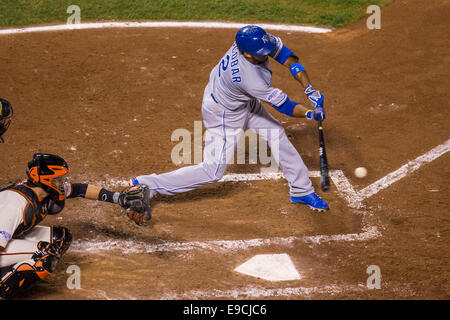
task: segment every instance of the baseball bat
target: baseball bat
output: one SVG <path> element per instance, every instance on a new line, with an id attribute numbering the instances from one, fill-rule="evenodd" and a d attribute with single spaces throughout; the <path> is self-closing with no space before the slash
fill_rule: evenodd
<path id="1" fill-rule="evenodd" d="M 321 189 L 326 192 L 328 192 L 330 188 L 330 184 L 329 173 L 328 163 L 325 146 L 325 145 L 322 122 L 320 119 L 318 122 L 319 145 L 319 159 L 320 163 L 321 185 Z"/>

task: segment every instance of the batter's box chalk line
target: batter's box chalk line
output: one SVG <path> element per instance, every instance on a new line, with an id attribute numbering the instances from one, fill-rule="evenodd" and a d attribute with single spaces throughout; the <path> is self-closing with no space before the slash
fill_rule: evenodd
<path id="1" fill-rule="evenodd" d="M 308 297 L 313 295 L 322 294 L 329 296 L 332 296 L 348 292 L 362 292 L 368 290 L 365 284 L 360 284 L 358 285 L 329 285 L 314 287 L 299 287 L 277 288 L 272 289 L 256 286 L 248 286 L 240 288 L 228 290 L 223 290 L 213 289 L 208 291 L 194 290 L 182 294 L 176 293 L 167 293 L 158 298 L 161 300 L 195 300 L 217 298 L 245 299 L 256 298 L 279 297 L 288 297 L 297 296 Z"/>
<path id="2" fill-rule="evenodd" d="M 114 250 L 119 250 L 123 253 L 150 253 L 166 251 L 173 252 L 195 250 L 208 250 L 216 252 L 225 252 L 239 250 L 245 250 L 265 246 L 274 245 L 290 247 L 297 241 L 314 244 L 318 244 L 337 241 L 365 241 L 382 236 L 377 226 L 369 224 L 368 219 L 371 213 L 365 208 L 363 201 L 417 170 L 424 164 L 431 162 L 446 153 L 450 150 L 450 138 L 447 141 L 415 159 L 410 161 L 398 169 L 359 191 L 355 190 L 350 182 L 341 170 L 330 170 L 330 177 L 336 187 L 338 195 L 346 201 L 349 207 L 355 210 L 362 215 L 363 226 L 360 233 L 328 235 L 321 235 L 297 237 L 293 236 L 240 240 L 223 240 L 180 242 L 162 241 L 158 243 L 149 243 L 130 240 L 76 240 L 70 248 L 71 252 L 98 252 Z M 227 174 L 219 181 L 226 182 L 232 181 L 234 182 L 279 179 L 284 178 L 281 172 L 267 172 L 254 174 Z M 108 179 L 108 186 L 118 186 L 127 185 L 127 181 L 122 179 Z M 320 177 L 320 172 L 311 170 L 310 177 Z M 104 182 L 96 182 L 100 185 Z"/>
<path id="3" fill-rule="evenodd" d="M 168 292 L 156 297 L 150 297 L 150 299 L 163 300 L 199 300 L 215 298 L 220 299 L 252 299 L 276 297 L 287 297 L 300 296 L 306 299 L 312 299 L 314 295 L 320 294 L 330 296 L 334 296 L 345 293 L 354 292 L 364 292 L 368 290 L 367 285 L 363 283 L 355 285 L 330 284 L 328 285 L 308 287 L 292 287 L 270 288 L 249 285 L 228 290 L 213 289 L 209 290 L 193 290 L 182 293 L 172 292 Z M 118 295 L 112 295 L 108 294 L 102 290 L 96 290 L 95 294 L 106 300 L 122 300 L 124 299 L 133 300 L 139 299 L 121 291 Z"/>

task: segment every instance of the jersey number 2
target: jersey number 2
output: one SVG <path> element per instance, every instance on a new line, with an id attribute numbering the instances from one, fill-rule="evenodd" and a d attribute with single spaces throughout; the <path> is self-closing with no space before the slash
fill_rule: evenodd
<path id="1" fill-rule="evenodd" d="M 226 61 L 225 63 L 225 58 L 223 59 L 222 60 L 219 67 L 219 78 L 221 75 L 221 68 L 224 71 L 226 71 L 227 68 L 229 63 L 229 58 L 230 58 L 228 54 L 226 57 Z"/>

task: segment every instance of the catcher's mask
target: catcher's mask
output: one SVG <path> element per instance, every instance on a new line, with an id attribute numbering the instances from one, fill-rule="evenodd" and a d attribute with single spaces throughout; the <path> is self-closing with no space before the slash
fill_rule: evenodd
<path id="1" fill-rule="evenodd" d="M 12 118 L 13 114 L 13 110 L 11 105 L 10 102 L 4 99 L 0 98 L 0 143 L 3 143 L 4 141 L 2 137 L 2 136 L 8 129 L 11 123 Z"/>
<path id="2" fill-rule="evenodd" d="M 69 167 L 64 159 L 56 155 L 40 153 L 36 153 L 28 164 L 27 170 L 28 182 L 43 189 L 51 195 L 56 200 L 61 201 L 65 199 L 64 188 L 63 189 L 64 176 L 69 172 Z"/>

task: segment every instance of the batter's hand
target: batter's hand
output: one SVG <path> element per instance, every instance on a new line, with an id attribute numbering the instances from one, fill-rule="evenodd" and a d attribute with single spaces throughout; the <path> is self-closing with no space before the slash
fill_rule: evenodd
<path id="1" fill-rule="evenodd" d="M 307 110 L 307 112 L 305 114 L 306 118 L 311 120 L 312 119 L 316 121 L 322 120 L 321 121 L 325 120 L 325 111 L 323 107 L 319 106 L 320 107 L 317 107 L 313 110 Z"/>
<path id="2" fill-rule="evenodd" d="M 310 84 L 304 88 L 304 91 L 308 98 L 313 108 L 322 107 L 323 107 L 324 97 L 321 93 L 312 86 L 312 84 Z"/>

